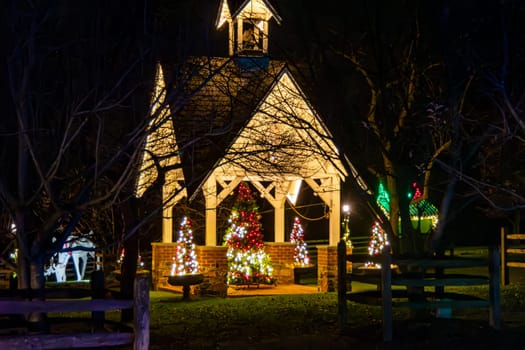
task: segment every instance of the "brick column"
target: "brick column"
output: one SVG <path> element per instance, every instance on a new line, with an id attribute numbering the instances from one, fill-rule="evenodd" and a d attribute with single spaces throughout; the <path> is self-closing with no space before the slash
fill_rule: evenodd
<path id="1" fill-rule="evenodd" d="M 324 292 L 333 292 L 337 290 L 337 246 L 317 246 L 317 251 L 318 281 L 319 291 Z"/>
<path id="2" fill-rule="evenodd" d="M 265 242 L 265 249 L 266 253 L 270 256 L 273 269 L 273 275 L 277 280 L 277 284 L 285 284 L 294 283 L 294 252 L 295 246 L 289 242 L 278 243 L 272 242 Z"/>
<path id="3" fill-rule="evenodd" d="M 225 297 L 227 291 L 226 278 L 227 268 L 226 247 L 218 246 L 195 246 L 195 252 L 199 266 L 199 270 L 204 276 L 204 281 L 200 284 L 191 287 L 191 294 L 204 295 L 216 295 Z M 167 276 L 171 273 L 172 258 L 176 256 L 176 243 L 152 243 L 152 283 L 154 290 L 164 289 L 177 290 L 182 288 L 169 285 L 167 281 Z"/>
<path id="4" fill-rule="evenodd" d="M 176 243 L 152 243 L 152 269 L 151 273 L 152 283 L 153 289 L 157 291 L 160 288 L 167 287 L 167 276 L 170 274 L 172 262 L 172 258 L 176 256 Z"/>
<path id="5" fill-rule="evenodd" d="M 197 292 L 202 295 L 211 295 L 223 297 L 227 297 L 227 284 L 226 282 L 228 266 L 226 254 L 228 248 L 224 246 L 197 246 L 195 250 L 199 264 L 200 271 L 204 276 L 204 282 L 195 287 L 199 290 Z"/>

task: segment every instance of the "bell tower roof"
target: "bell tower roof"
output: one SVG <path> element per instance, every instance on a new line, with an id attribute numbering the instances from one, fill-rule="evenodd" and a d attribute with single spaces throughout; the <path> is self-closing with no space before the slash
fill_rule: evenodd
<path id="1" fill-rule="evenodd" d="M 281 23 L 281 18 L 277 13 L 274 7 L 266 0 L 246 0 L 242 1 L 226 0 L 221 0 L 216 21 L 216 28 L 219 29 L 223 27 L 225 23 L 228 23 L 229 33 L 229 55 L 258 56 L 264 56 L 268 54 L 268 40 L 269 28 L 268 24 L 270 19 L 274 18 L 278 25 Z"/>

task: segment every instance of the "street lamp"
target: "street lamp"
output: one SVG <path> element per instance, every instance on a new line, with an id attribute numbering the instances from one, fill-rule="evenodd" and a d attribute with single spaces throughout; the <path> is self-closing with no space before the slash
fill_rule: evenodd
<path id="1" fill-rule="evenodd" d="M 352 247 L 352 243 L 350 239 L 350 230 L 349 226 L 350 212 L 350 207 L 348 204 L 344 204 L 346 205 L 343 205 L 343 220 L 342 225 L 343 235 L 343 239 L 346 243 L 347 247 Z"/>

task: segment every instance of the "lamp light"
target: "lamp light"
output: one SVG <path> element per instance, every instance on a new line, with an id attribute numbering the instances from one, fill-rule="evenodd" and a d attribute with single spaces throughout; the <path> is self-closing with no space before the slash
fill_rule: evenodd
<path id="1" fill-rule="evenodd" d="M 343 207 L 343 218 L 342 227 L 343 235 L 342 239 L 346 242 L 347 247 L 353 247 L 350 237 L 349 218 L 350 220 L 350 207 L 348 204 L 344 204 Z"/>

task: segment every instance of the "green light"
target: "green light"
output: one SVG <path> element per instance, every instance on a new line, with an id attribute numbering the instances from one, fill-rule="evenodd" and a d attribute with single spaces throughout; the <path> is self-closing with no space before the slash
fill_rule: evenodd
<path id="1" fill-rule="evenodd" d="M 378 190 L 377 203 L 387 212 L 391 211 L 390 210 L 389 202 L 390 202 L 389 194 L 386 190 L 382 182 L 380 182 L 379 185 Z"/>

